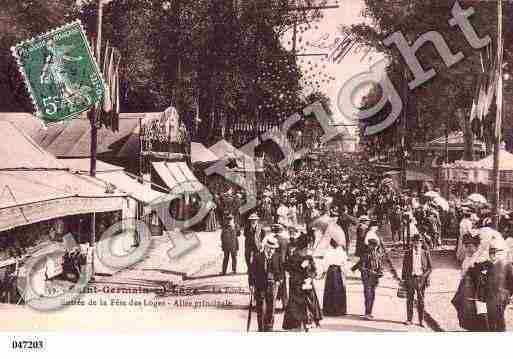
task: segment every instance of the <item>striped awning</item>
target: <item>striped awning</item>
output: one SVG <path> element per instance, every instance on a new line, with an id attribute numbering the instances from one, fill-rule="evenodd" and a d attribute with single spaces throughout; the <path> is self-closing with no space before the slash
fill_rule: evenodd
<path id="1" fill-rule="evenodd" d="M 162 180 L 170 190 L 172 193 L 193 192 L 199 192 L 205 188 L 194 175 L 187 165 L 183 162 L 152 162 L 152 165 Z"/>

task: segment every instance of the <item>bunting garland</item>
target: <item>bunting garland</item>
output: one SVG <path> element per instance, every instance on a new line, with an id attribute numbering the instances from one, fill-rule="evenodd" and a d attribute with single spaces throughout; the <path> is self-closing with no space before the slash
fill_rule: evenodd
<path id="1" fill-rule="evenodd" d="M 482 52 L 480 53 L 481 71 L 478 76 L 476 84 L 476 91 L 472 103 L 472 107 L 470 115 L 470 119 L 472 131 L 478 139 L 483 139 L 484 135 L 484 124 L 489 113 L 495 96 L 497 91 L 497 87 L 499 80 L 499 68 L 497 65 L 497 57 L 494 51 L 491 43 L 484 49 L 484 57 Z"/>
<path id="2" fill-rule="evenodd" d="M 105 82 L 105 95 L 102 104 L 96 108 L 96 118 L 99 124 L 111 129 L 113 131 L 119 131 L 119 115 L 120 111 L 119 90 L 119 68 L 121 60 L 121 55 L 117 49 L 109 45 L 109 42 L 107 41 L 104 48 L 103 54 L 95 54 L 98 62 L 99 60 L 99 67 L 102 71 Z M 92 46 L 96 49 L 96 39 L 92 37 L 91 42 Z"/>

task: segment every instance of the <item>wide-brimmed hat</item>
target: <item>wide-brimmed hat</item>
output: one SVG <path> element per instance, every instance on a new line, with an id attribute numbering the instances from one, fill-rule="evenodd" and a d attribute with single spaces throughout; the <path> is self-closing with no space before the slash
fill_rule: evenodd
<path id="1" fill-rule="evenodd" d="M 257 220 L 261 218 L 255 213 L 251 214 L 248 218 L 248 220 Z"/>
<path id="2" fill-rule="evenodd" d="M 279 248 L 279 244 L 277 238 L 274 236 L 268 236 L 264 238 L 263 242 L 263 246 L 276 249 Z"/>
<path id="3" fill-rule="evenodd" d="M 359 217 L 358 220 L 360 222 L 370 222 L 371 220 L 368 216 L 364 215 L 363 215 Z"/>
<path id="4" fill-rule="evenodd" d="M 496 252 L 501 251 L 506 251 L 507 249 L 506 243 L 503 239 L 499 238 L 494 238 L 490 243 L 489 249 L 491 250 L 495 250 Z"/>

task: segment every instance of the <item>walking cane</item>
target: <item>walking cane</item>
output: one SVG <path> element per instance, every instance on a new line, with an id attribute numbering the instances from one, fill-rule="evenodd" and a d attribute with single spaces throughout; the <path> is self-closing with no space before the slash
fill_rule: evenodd
<path id="1" fill-rule="evenodd" d="M 253 305 L 253 293 L 254 292 L 250 291 L 250 299 L 248 312 L 247 325 L 247 332 L 251 331 L 250 330 L 251 322 L 252 311 Z"/>

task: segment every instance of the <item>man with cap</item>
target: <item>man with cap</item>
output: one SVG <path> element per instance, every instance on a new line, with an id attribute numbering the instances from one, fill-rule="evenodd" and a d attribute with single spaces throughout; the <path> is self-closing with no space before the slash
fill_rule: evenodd
<path id="1" fill-rule="evenodd" d="M 372 320 L 373 318 L 372 312 L 375 299 L 375 290 L 379 283 L 379 278 L 383 277 L 383 269 L 384 253 L 378 237 L 373 235 L 365 237 L 367 247 L 357 263 L 350 269 L 353 271 L 360 270 L 362 282 L 364 289 L 364 295 L 365 313 L 363 318 L 367 320 Z M 377 222 L 373 222 L 370 226 L 377 226 Z"/>
<path id="2" fill-rule="evenodd" d="M 248 276 L 250 289 L 254 294 L 256 301 L 258 324 L 258 331 L 272 331 L 274 326 L 274 320 L 276 297 L 281 283 L 284 279 L 284 271 L 280 253 L 277 251 L 279 247 L 278 241 L 273 234 L 265 237 L 263 244 L 263 250 L 256 253 L 251 264 Z"/>
<path id="3" fill-rule="evenodd" d="M 231 255 L 232 261 L 232 273 L 236 274 L 237 264 L 237 254 L 239 247 L 238 237 L 240 234 L 240 230 L 236 227 L 234 217 L 231 213 L 227 216 L 227 220 L 223 227 L 221 234 L 221 245 L 224 255 L 221 274 L 226 276 L 228 262 Z"/>
<path id="4" fill-rule="evenodd" d="M 254 256 L 261 248 L 261 244 L 263 237 L 262 227 L 259 222 L 259 217 L 255 212 L 248 217 L 248 222 L 244 229 L 245 245 L 244 249 L 245 255 L 245 259 L 248 270 L 249 269 L 251 261 Z"/>
<path id="5" fill-rule="evenodd" d="M 500 238 L 494 238 L 490 244 L 489 251 L 490 263 L 487 272 L 487 280 L 485 292 L 489 331 L 500 332 L 506 331 L 506 327 L 504 315 L 506 307 L 509 303 L 513 290 L 513 267 L 511 263 L 507 261 L 507 249 L 505 241 Z"/>
<path id="6" fill-rule="evenodd" d="M 417 295 L 417 306 L 419 326 L 423 327 L 424 311 L 424 296 L 426 287 L 429 285 L 429 277 L 432 271 L 432 263 L 429 251 L 423 247 L 422 238 L 420 234 L 415 234 L 412 239 L 412 245 L 410 249 L 405 252 L 402 269 L 402 281 L 407 293 L 407 318 L 406 325 L 411 325 L 413 317 L 413 307 L 415 292 Z"/>

